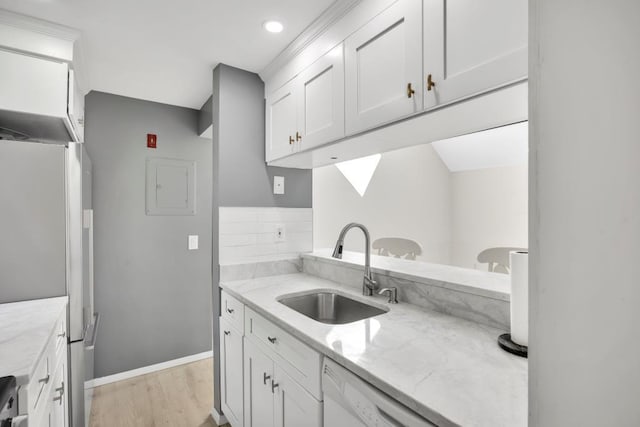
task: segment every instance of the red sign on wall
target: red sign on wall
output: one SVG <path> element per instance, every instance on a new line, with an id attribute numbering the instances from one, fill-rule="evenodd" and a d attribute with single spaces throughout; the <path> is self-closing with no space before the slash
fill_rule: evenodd
<path id="1" fill-rule="evenodd" d="M 147 134 L 147 147 L 155 149 L 157 145 L 157 135 L 155 134 Z"/>

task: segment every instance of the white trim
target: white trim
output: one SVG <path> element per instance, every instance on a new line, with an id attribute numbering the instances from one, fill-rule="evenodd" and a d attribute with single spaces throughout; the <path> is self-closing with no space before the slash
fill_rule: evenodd
<path id="1" fill-rule="evenodd" d="M 330 6 L 299 35 L 273 60 L 259 73 L 260 77 L 265 81 L 270 80 L 284 65 L 290 61 L 328 30 L 331 26 L 350 11 L 363 0 L 340 0 L 335 2 Z"/>
<path id="2" fill-rule="evenodd" d="M 213 357 L 213 352 L 210 351 L 205 352 L 172 360 L 127 371 L 91 380 L 85 382 L 85 389 L 88 389 L 124 380 L 162 370 L 186 364 Z"/>
<path id="3" fill-rule="evenodd" d="M 219 426 L 223 425 L 228 423 L 228 422 L 227 418 L 223 415 L 218 413 L 218 411 L 214 408 L 212 408 L 211 415 L 215 423 Z"/>
<path id="4" fill-rule="evenodd" d="M 12 26 L 20 29 L 27 30 L 41 34 L 69 41 L 76 41 L 80 36 L 81 32 L 76 29 L 51 22 L 42 20 L 25 15 L 15 13 L 4 9 L 0 9 L 0 23 L 3 24 Z"/>

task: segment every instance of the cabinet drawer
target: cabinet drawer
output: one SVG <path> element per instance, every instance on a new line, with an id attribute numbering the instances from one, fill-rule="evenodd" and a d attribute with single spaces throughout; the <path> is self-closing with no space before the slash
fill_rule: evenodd
<path id="1" fill-rule="evenodd" d="M 282 369 L 316 398 L 321 400 L 321 370 L 322 358 L 320 354 L 299 340 L 247 307 L 245 311 L 245 335 L 265 349 Z"/>
<path id="2" fill-rule="evenodd" d="M 221 295 L 221 317 L 227 320 L 231 325 L 239 331 L 244 331 L 244 304 L 222 290 Z"/>

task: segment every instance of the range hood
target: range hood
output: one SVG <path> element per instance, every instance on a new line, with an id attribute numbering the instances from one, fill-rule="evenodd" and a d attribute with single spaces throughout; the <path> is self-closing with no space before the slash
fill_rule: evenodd
<path id="1" fill-rule="evenodd" d="M 26 140 L 55 143 L 79 142 L 79 137 L 69 113 L 69 107 L 74 98 L 73 92 L 74 86 L 73 73 L 66 62 L 61 62 L 25 55 L 20 53 L 0 50 L 0 103 L 0 138 L 5 139 Z"/>

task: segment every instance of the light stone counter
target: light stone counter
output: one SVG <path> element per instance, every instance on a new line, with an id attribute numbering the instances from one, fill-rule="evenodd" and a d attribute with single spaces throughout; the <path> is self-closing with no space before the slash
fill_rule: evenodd
<path id="1" fill-rule="evenodd" d="M 45 350 L 47 342 L 54 330 L 56 322 L 64 312 L 67 302 L 67 297 L 59 297 L 12 303 L 0 304 L 0 376 L 15 376 L 18 386 L 28 383 L 35 368 L 36 363 Z"/>
<path id="2" fill-rule="evenodd" d="M 527 360 L 503 352 L 495 343 L 502 330 L 404 303 L 389 305 L 384 297 L 364 297 L 351 287 L 305 274 L 292 274 L 220 283 L 223 289 L 316 350 L 333 359 L 424 417 L 441 426 L 458 425 L 462 426 L 515 427 L 527 425 Z M 330 325 L 317 322 L 279 303 L 276 298 L 289 294 L 298 294 L 317 289 L 333 289 L 359 300 L 389 307 L 389 312 L 372 318 L 343 325 Z"/>

